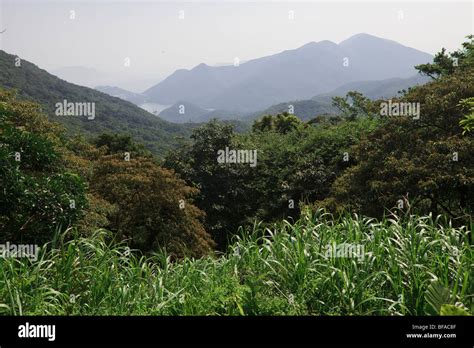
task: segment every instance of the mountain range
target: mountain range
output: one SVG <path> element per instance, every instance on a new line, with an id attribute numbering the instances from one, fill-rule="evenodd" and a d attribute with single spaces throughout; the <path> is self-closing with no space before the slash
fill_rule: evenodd
<path id="1" fill-rule="evenodd" d="M 260 114 L 287 111 L 289 105 L 293 105 L 297 115 L 303 119 L 308 119 L 322 113 L 330 114 L 338 112 L 331 104 L 331 97 L 345 95 L 348 91 L 356 90 L 373 99 L 395 97 L 399 91 L 415 85 L 425 83 L 429 79 L 419 76 L 413 66 L 432 61 L 431 55 L 395 42 L 366 34 L 357 34 L 338 44 L 328 41 L 312 42 L 293 50 L 289 50 L 273 55 L 248 61 L 237 66 L 209 66 L 203 63 L 190 70 L 179 69 L 162 81 L 141 93 L 134 93 L 114 87 L 107 86 L 95 87 L 102 91 L 142 106 L 146 103 L 165 105 L 170 106 L 157 114 L 165 120 L 178 123 L 193 122 L 206 122 L 212 118 L 252 120 Z M 178 111 L 184 105 L 186 110 L 184 114 Z"/>
<path id="2" fill-rule="evenodd" d="M 311 42 L 299 48 L 248 61 L 238 66 L 226 66 L 212 67 L 203 63 L 190 70 L 180 69 L 159 83 L 143 92 L 148 101 L 163 104 L 172 105 L 180 101 L 190 102 L 203 108 L 230 110 L 241 112 L 254 112 L 284 101 L 307 99 L 326 93 L 352 82 L 381 80 L 397 78 L 409 78 L 416 74 L 415 65 L 433 61 L 431 55 L 395 42 L 366 34 L 357 34 L 338 44 L 330 41 Z"/>
<path id="3" fill-rule="evenodd" d="M 433 61 L 431 55 L 389 40 L 379 38 L 366 34 L 358 34 L 337 44 L 330 41 L 312 42 L 296 49 L 248 61 L 237 66 L 223 66 L 211 67 L 203 63 L 190 70 L 178 70 L 162 81 L 142 93 L 134 93 L 117 87 L 101 86 L 94 89 L 73 84 L 59 78 L 25 60 L 21 60 L 21 67 L 15 66 L 16 56 L 0 50 L 0 86 L 9 89 L 16 89 L 21 97 L 38 102 L 50 119 L 62 123 L 71 134 L 80 133 L 91 136 L 106 132 L 128 133 L 156 154 L 164 153 L 189 135 L 196 123 L 205 122 L 212 118 L 250 122 L 261 115 L 288 111 L 288 106 L 293 105 L 295 114 L 305 120 L 320 114 L 337 113 L 330 101 L 333 96 L 344 95 L 351 90 L 356 90 L 371 98 L 387 98 L 396 95 L 398 91 L 428 81 L 416 74 L 415 65 Z M 95 104 L 97 117 L 92 121 L 84 117 L 56 116 L 54 110 L 56 104 L 65 100 L 72 102 L 90 102 Z M 159 116 L 140 108 L 147 103 L 160 106 Z M 245 129 L 246 124 L 237 122 L 240 129 Z"/>

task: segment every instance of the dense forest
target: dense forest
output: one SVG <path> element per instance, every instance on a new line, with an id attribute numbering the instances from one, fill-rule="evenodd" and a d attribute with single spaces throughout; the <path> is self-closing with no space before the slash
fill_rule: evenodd
<path id="1" fill-rule="evenodd" d="M 19 75 L 6 77 L 17 90 L 0 90 L 0 241 L 43 245 L 38 260 L 0 259 L 0 314 L 258 314 L 384 314 L 472 314 L 474 289 L 472 236 L 474 199 L 474 41 L 471 35 L 456 53 L 438 52 L 432 63 L 416 66 L 420 73 L 431 78 L 431 82 L 411 88 L 390 101 L 390 105 L 419 105 L 419 114 L 382 116 L 381 112 L 388 100 L 372 100 L 355 90 L 331 100 L 331 110 L 337 110 L 337 115 L 318 114 L 307 121 L 287 112 L 259 117 L 246 132 L 235 132 L 232 125 L 214 120 L 192 130 L 180 125 L 171 125 L 143 112 L 132 131 L 124 132 L 135 107 L 97 92 L 97 104 L 118 102 L 107 108 L 107 122 L 116 123 L 117 132 L 102 133 L 100 128 L 73 135 L 52 119 L 40 101 L 63 99 L 60 80 L 53 95 L 49 90 Z M 327 257 L 330 245 L 354 245 L 364 249 L 358 258 Z M 256 154 L 253 165 L 247 161 L 218 161 L 218 152 L 230 150 Z M 182 136 L 191 133 L 190 140 L 155 145 L 156 140 L 172 140 L 165 129 Z M 121 109 L 120 123 L 114 118 L 113 109 Z M 79 87 L 70 93 L 84 92 Z"/>

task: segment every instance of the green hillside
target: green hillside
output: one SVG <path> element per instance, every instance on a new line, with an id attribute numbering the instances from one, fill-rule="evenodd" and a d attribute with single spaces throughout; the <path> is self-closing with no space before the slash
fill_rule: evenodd
<path id="1" fill-rule="evenodd" d="M 93 136 L 104 132 L 129 134 L 137 141 L 144 144 L 149 150 L 158 155 L 162 155 L 179 142 L 178 138 L 189 137 L 191 126 L 174 124 L 164 121 L 131 103 L 93 89 L 72 84 L 58 78 L 28 61 L 21 60 L 21 66 L 16 66 L 16 56 L 12 55 L 0 50 L 0 86 L 10 89 L 16 89 L 21 97 L 40 103 L 44 111 L 51 121 L 58 122 L 65 126 L 70 134 L 82 133 L 87 136 Z M 55 116 L 55 104 L 64 100 L 81 103 L 86 102 L 95 103 L 95 111 L 96 117 L 92 120 L 78 116 Z"/>
<path id="2" fill-rule="evenodd" d="M 331 114 L 336 115 L 339 111 L 332 104 L 332 100 L 331 96 L 324 96 L 317 99 L 301 100 L 287 102 L 274 105 L 264 110 L 253 113 L 246 117 L 245 120 L 250 121 L 257 119 L 263 115 L 272 115 L 285 112 L 290 112 L 289 108 L 292 106 L 294 111 L 293 114 L 297 115 L 301 120 L 306 121 L 318 115 L 324 115 Z"/>

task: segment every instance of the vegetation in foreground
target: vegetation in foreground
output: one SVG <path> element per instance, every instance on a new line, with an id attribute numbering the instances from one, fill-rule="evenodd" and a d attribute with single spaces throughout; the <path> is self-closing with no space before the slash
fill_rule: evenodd
<path id="1" fill-rule="evenodd" d="M 287 221 L 268 227 L 258 224 L 254 226 L 252 233 L 243 233 L 235 239 L 226 254 L 217 257 L 213 255 L 198 259 L 186 258 L 174 263 L 163 251 L 147 257 L 132 251 L 124 244 L 115 244 L 107 232 L 99 231 L 91 237 L 74 239 L 66 242 L 57 239 L 43 248 L 37 261 L 16 258 L 0 259 L 0 313 L 14 315 L 278 315 L 392 315 L 467 314 L 472 311 L 473 277 L 473 251 L 468 240 L 468 230 L 464 227 L 452 227 L 440 218 L 407 216 L 402 218 L 393 217 L 380 220 L 347 216 L 333 221 L 331 217 L 320 212 L 313 214 L 303 212 L 302 218 L 293 223 Z M 327 245 L 339 246 L 344 244 L 359 246 L 363 253 L 356 254 L 328 254 Z"/>

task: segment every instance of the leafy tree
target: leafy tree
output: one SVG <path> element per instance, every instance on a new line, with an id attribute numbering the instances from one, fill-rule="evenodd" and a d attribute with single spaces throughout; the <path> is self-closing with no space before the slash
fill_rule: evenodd
<path id="1" fill-rule="evenodd" d="M 252 127 L 252 131 L 274 131 L 281 134 L 285 134 L 296 129 L 302 125 L 302 123 L 300 119 L 294 115 L 290 115 L 288 112 L 284 112 L 275 116 L 269 115 L 265 115 L 260 119 L 255 121 Z"/>
<path id="2" fill-rule="evenodd" d="M 252 128 L 253 131 L 261 131 L 261 132 L 274 130 L 274 117 L 271 115 L 263 115 L 260 119 L 256 120 L 253 125 Z"/>
<path id="3" fill-rule="evenodd" d="M 333 97 L 332 105 L 339 109 L 343 117 L 349 120 L 353 120 L 357 117 L 366 116 L 372 117 L 377 113 L 378 109 L 376 103 L 372 101 L 368 98 L 364 96 L 360 93 L 356 91 L 349 91 L 344 98 L 339 96 Z"/>
<path id="4" fill-rule="evenodd" d="M 89 143 L 78 136 L 69 142 L 69 148 L 73 153 L 68 157 L 69 166 L 86 178 L 89 184 L 88 196 L 90 203 L 87 219 L 81 220 L 80 230 L 94 230 L 93 226 L 105 227 L 113 232 L 118 241 L 126 239 L 131 247 L 147 253 L 163 248 L 177 258 L 186 255 L 198 257 L 209 252 L 215 244 L 202 226 L 203 212 L 192 205 L 192 199 L 198 191 L 189 187 L 172 172 L 159 166 L 154 157 L 146 150 L 127 135 L 103 134 Z"/>
<path id="5" fill-rule="evenodd" d="M 223 124 L 214 120 L 193 131 L 192 137 L 194 145 L 185 147 L 168 155 L 164 163 L 165 167 L 175 170 L 187 183 L 199 189 L 199 195 L 195 198 L 196 205 L 206 213 L 206 228 L 221 249 L 225 248 L 232 234 L 236 231 L 237 227 L 245 223 L 252 207 L 245 203 L 247 199 L 251 199 L 253 195 L 246 196 L 249 190 L 244 189 L 249 185 L 246 174 L 249 169 L 249 165 L 224 165 L 217 162 L 218 150 L 235 149 L 240 146 L 234 141 L 236 136 L 231 125 Z"/>
<path id="6" fill-rule="evenodd" d="M 141 157 L 132 158 L 128 161 L 120 154 L 102 156 L 96 165 L 93 179 L 90 183 L 92 192 L 98 196 L 113 204 L 116 208 L 113 213 L 109 215 L 109 223 L 107 228 L 115 232 L 119 240 L 127 239 L 132 247 L 147 252 L 151 252 L 160 248 L 166 248 L 168 252 L 177 257 L 186 256 L 200 257 L 211 251 L 215 244 L 204 228 L 201 222 L 204 213 L 192 204 L 192 198 L 198 191 L 187 186 L 170 171 L 159 167 L 152 159 Z"/>
<path id="7" fill-rule="evenodd" d="M 48 122 L 45 116 L 41 115 L 37 105 L 30 103 L 17 101 L 13 93 L 0 91 L 0 188 L 0 237 L 3 241 L 30 243 L 43 243 L 51 240 L 56 231 L 64 230 L 79 221 L 87 204 L 84 181 L 77 175 L 67 170 L 61 147 L 62 137 L 60 129 Z"/>
<path id="8" fill-rule="evenodd" d="M 461 102 L 457 105 L 467 112 L 467 113 L 464 117 L 459 123 L 460 126 L 464 129 L 463 134 L 470 133 L 474 128 L 474 97 L 470 97 L 472 98 L 467 98 L 460 101 Z"/>
<path id="9" fill-rule="evenodd" d="M 93 140 L 92 143 L 97 147 L 106 147 L 106 154 L 110 154 L 124 152 L 129 152 L 138 155 L 142 156 L 151 157 L 151 153 L 141 144 L 134 142 L 131 136 L 126 134 L 119 134 L 103 133 Z"/>
<path id="10" fill-rule="evenodd" d="M 445 48 L 436 54 L 433 60 L 433 63 L 422 64 L 414 67 L 421 73 L 434 79 L 448 75 L 450 75 L 454 73 L 457 68 L 463 70 L 465 67 L 470 68 L 474 63 L 474 35 L 467 35 L 468 41 L 464 42 L 461 49 L 451 53 L 447 53 Z"/>

